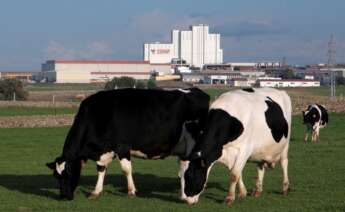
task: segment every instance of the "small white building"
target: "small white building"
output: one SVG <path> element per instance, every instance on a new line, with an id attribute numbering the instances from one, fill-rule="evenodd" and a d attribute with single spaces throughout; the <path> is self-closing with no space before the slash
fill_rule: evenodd
<path id="1" fill-rule="evenodd" d="M 313 80 L 295 79 L 277 80 L 269 79 L 271 80 L 258 80 L 258 83 L 260 87 L 320 87 L 320 82 L 318 81 Z"/>
<path id="2" fill-rule="evenodd" d="M 231 79 L 229 83 L 230 86 L 237 87 L 251 87 L 252 85 L 251 81 L 246 78 L 233 78 L 235 79 Z"/>

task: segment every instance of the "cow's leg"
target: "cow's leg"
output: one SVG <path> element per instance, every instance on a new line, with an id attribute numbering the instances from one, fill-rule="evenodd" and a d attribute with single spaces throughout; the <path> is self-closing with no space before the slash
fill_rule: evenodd
<path id="1" fill-rule="evenodd" d="M 288 169 L 288 145 L 287 145 L 281 155 L 281 157 L 280 161 L 282 169 L 283 177 L 283 186 L 282 184 L 283 195 L 288 195 L 289 190 L 289 186 Z"/>
<path id="2" fill-rule="evenodd" d="M 231 169 L 229 188 L 228 194 L 225 200 L 228 205 L 231 205 L 234 201 L 235 200 L 236 186 L 241 177 L 243 169 L 247 160 L 247 157 L 243 158 L 244 157 L 238 157 L 232 170 Z"/>
<path id="3" fill-rule="evenodd" d="M 239 197 L 240 199 L 244 199 L 247 195 L 247 191 L 245 186 L 243 182 L 242 175 L 241 175 L 239 179 L 238 186 L 239 184 Z"/>
<path id="4" fill-rule="evenodd" d="M 319 140 L 319 135 L 320 127 L 318 124 L 315 130 L 315 142 L 318 142 Z"/>
<path id="5" fill-rule="evenodd" d="M 227 166 L 230 171 L 229 190 L 228 194 L 225 200 L 228 205 L 231 205 L 235 199 L 235 195 L 236 187 L 238 181 L 241 180 L 240 185 L 239 184 L 240 188 L 243 184 L 243 188 L 244 186 L 241 177 L 242 170 L 245 164 L 246 158 L 244 158 L 239 155 L 240 153 L 238 149 L 236 148 L 227 148 L 222 150 L 222 156 L 217 160 Z M 242 190 L 244 196 L 244 189 L 243 189 Z"/>
<path id="6" fill-rule="evenodd" d="M 130 155 L 129 151 L 128 154 L 123 155 L 125 156 L 120 156 L 119 154 L 120 165 L 123 172 L 127 179 L 128 193 L 129 196 L 135 196 L 136 194 L 136 190 L 135 185 L 133 180 L 132 171 L 132 167 L 130 159 Z"/>
<path id="7" fill-rule="evenodd" d="M 181 160 L 179 161 L 180 165 L 180 169 L 178 175 L 180 179 L 181 189 L 181 194 L 180 198 L 181 200 L 185 200 L 187 197 L 185 193 L 184 192 L 185 183 L 184 180 L 184 174 L 188 167 L 189 163 L 189 161 L 185 161 Z"/>
<path id="8" fill-rule="evenodd" d="M 312 128 L 312 133 L 313 131 L 312 136 L 312 140 L 313 142 L 317 142 L 319 134 L 320 127 L 318 123 L 316 123 Z"/>
<path id="9" fill-rule="evenodd" d="M 261 164 L 258 164 L 257 169 L 257 177 L 255 187 L 252 192 L 252 196 L 257 197 L 259 197 L 261 194 L 263 190 L 263 180 L 265 171 L 265 167 L 263 163 L 259 163 Z"/>
<path id="10" fill-rule="evenodd" d="M 241 175 L 241 173 L 240 172 L 236 172 L 232 171 L 230 175 L 230 182 L 228 194 L 225 200 L 228 205 L 230 205 L 234 202 L 235 198 L 236 187 L 237 183 L 238 182 Z"/>
<path id="11" fill-rule="evenodd" d="M 308 124 L 307 123 L 305 137 L 305 142 L 309 141 L 308 140 L 309 134 L 310 136 L 310 133 L 312 138 L 310 139 L 313 139 L 312 135 L 313 137 L 313 130 L 312 126 L 311 126 Z"/>
<path id="12" fill-rule="evenodd" d="M 96 162 L 97 166 L 98 177 L 96 185 L 94 190 L 89 194 L 88 198 L 91 199 L 96 199 L 100 195 L 103 190 L 104 179 L 105 177 L 106 171 L 108 164 L 112 161 L 114 156 L 114 152 L 107 152 L 109 153 L 105 153 L 99 157 L 101 158 Z"/>
<path id="13" fill-rule="evenodd" d="M 103 190 L 104 179 L 105 177 L 107 167 L 106 166 L 102 166 L 98 165 L 97 166 L 98 177 L 96 185 L 94 190 L 89 194 L 88 199 L 94 199 L 98 198 L 101 193 Z"/>
<path id="14" fill-rule="evenodd" d="M 308 127 L 305 133 L 305 137 L 304 140 L 306 144 L 308 140 L 308 138 L 310 133 Z"/>
<path id="15" fill-rule="evenodd" d="M 316 132 L 314 129 L 312 132 L 312 137 L 311 141 L 314 142 L 316 141 Z"/>

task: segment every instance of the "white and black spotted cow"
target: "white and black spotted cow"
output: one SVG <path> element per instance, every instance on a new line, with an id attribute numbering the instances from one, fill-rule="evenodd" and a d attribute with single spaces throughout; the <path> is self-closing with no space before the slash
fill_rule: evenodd
<path id="1" fill-rule="evenodd" d="M 328 114 L 326 109 L 324 106 L 317 104 L 313 104 L 308 106 L 307 110 L 303 111 L 302 112 L 303 118 L 303 122 L 306 126 L 307 128 L 305 136 L 305 142 L 307 142 L 309 134 L 311 134 L 311 140 L 312 142 L 316 142 L 319 138 L 319 133 L 320 129 L 325 127 L 327 125 L 328 121 Z"/>
<path id="2" fill-rule="evenodd" d="M 176 155 L 183 159 L 190 153 L 195 143 L 195 139 L 200 133 L 206 119 L 209 107 L 209 96 L 198 88 L 190 88 L 192 89 L 167 91 L 161 90 L 133 89 L 123 89 L 99 92 L 89 97 L 82 102 L 73 124 L 67 136 L 63 149 L 62 155 L 53 162 L 46 165 L 54 171 L 54 176 L 58 178 L 60 186 L 60 196 L 69 200 L 73 200 L 73 194 L 78 184 L 81 171 L 81 161 L 89 159 L 96 161 L 98 173 L 97 183 L 89 198 L 97 198 L 103 189 L 103 183 L 107 167 L 114 157 L 118 158 L 122 169 L 127 178 L 129 195 L 135 195 L 136 190 L 132 176 L 131 155 L 152 159 L 164 158 L 169 155 Z"/>
<path id="3" fill-rule="evenodd" d="M 186 200 L 188 204 L 196 203 L 206 184 L 208 174 L 213 164 L 217 161 L 222 163 L 228 167 L 230 171 L 230 181 L 229 192 L 226 198 L 226 203 L 231 204 L 235 199 L 235 193 L 236 185 L 239 185 L 240 197 L 244 197 L 248 194 L 242 179 L 242 171 L 245 165 L 248 160 L 256 162 L 258 175 L 253 195 L 259 196 L 262 191 L 265 167 L 274 167 L 279 160 L 282 167 L 283 177 L 283 194 L 287 194 L 289 186 L 288 171 L 288 149 L 290 136 L 291 120 L 291 103 L 290 98 L 285 92 L 269 88 L 260 88 L 232 91 L 228 92 L 222 95 L 211 105 L 204 133 L 200 138 L 193 150 L 190 157 L 190 162 L 185 162 L 180 171 L 181 182 L 182 198 Z"/>

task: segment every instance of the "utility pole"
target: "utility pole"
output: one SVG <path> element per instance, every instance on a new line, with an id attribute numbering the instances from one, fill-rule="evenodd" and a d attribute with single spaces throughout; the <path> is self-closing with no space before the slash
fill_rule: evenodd
<path id="1" fill-rule="evenodd" d="M 335 57 L 336 53 L 335 46 L 336 45 L 334 39 L 333 35 L 332 33 L 329 41 L 328 44 L 328 53 L 327 51 L 328 58 L 327 65 L 329 70 L 330 78 L 330 89 L 331 87 L 330 96 L 331 100 L 335 100 L 336 98 L 336 83 L 335 74 L 333 70 L 331 69 L 334 67 L 335 63 Z"/>
<path id="2" fill-rule="evenodd" d="M 284 68 L 287 66 L 286 59 L 285 55 L 282 59 L 281 67 L 282 66 Z"/>

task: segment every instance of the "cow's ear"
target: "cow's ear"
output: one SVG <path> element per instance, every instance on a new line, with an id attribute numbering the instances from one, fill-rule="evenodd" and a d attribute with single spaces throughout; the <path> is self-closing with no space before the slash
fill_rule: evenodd
<path id="1" fill-rule="evenodd" d="M 46 166 L 51 169 L 54 170 L 56 169 L 56 163 L 54 162 L 50 162 L 52 163 L 46 163 Z"/>

